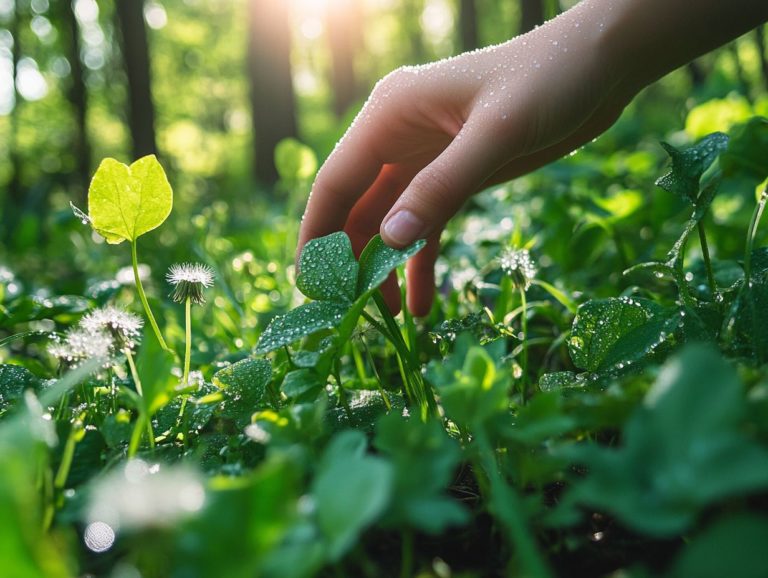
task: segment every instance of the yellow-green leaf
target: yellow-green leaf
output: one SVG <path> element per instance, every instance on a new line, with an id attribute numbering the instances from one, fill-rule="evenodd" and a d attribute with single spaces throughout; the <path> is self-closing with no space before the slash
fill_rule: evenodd
<path id="1" fill-rule="evenodd" d="M 88 210 L 93 228 L 111 244 L 116 244 L 125 240 L 134 241 L 143 234 L 161 225 L 171 212 L 173 193 L 164 171 L 154 155 L 149 155 L 138 160 L 129 166 L 110 158 L 103 160 L 92 179 L 88 195 Z"/>

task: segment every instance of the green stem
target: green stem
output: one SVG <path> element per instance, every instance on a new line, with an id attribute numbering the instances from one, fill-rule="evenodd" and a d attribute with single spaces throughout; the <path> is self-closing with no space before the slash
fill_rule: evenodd
<path id="1" fill-rule="evenodd" d="M 167 345 L 160 331 L 154 316 L 151 310 L 145 293 L 143 287 L 138 270 L 137 249 L 137 244 L 135 240 L 131 242 L 131 250 L 132 264 L 135 282 L 141 302 L 151 326 L 162 348 L 167 351 L 171 351 Z"/>
<path id="2" fill-rule="evenodd" d="M 698 221 L 697 226 L 702 251 L 702 255 L 705 265 L 709 287 L 713 298 L 716 298 L 718 292 L 711 261 L 704 226 L 702 221 Z"/>
<path id="3" fill-rule="evenodd" d="M 148 410 L 141 383 L 135 363 L 130 349 L 125 348 L 124 353 L 128 362 L 131 373 L 137 392 L 141 398 L 142 402 L 138 418 L 134 427 L 129 447 L 128 458 L 132 457 L 136 454 L 141 438 L 141 432 L 142 428 L 146 427 L 150 447 L 154 450 L 155 444 L 154 433 L 152 429 L 151 421 L 148 417 Z"/>
<path id="4" fill-rule="evenodd" d="M 749 285 L 751 276 L 751 258 L 758 225 L 768 199 L 768 187 L 762 192 L 759 200 L 753 212 L 748 230 L 744 259 L 745 285 Z"/>
<path id="5" fill-rule="evenodd" d="M 521 394 L 521 403 L 525 404 L 526 391 L 528 380 L 528 344 L 527 321 L 527 302 L 525 288 L 522 284 L 519 288 L 521 299 L 521 305 L 522 309 L 521 316 L 521 327 L 523 336 L 522 341 L 522 350 L 521 365 L 522 371 Z"/>
<path id="6" fill-rule="evenodd" d="M 414 538 L 413 533 L 410 529 L 407 529 L 403 532 L 401 546 L 401 565 L 400 578 L 411 578 L 413 575 Z"/>
<path id="7" fill-rule="evenodd" d="M 63 489 L 66 483 L 72 463 L 77 442 L 77 437 L 82 431 L 82 423 L 79 418 L 73 424 L 66 441 L 62 455 L 62 459 L 54 479 L 54 487 L 57 491 Z"/>
<path id="8" fill-rule="evenodd" d="M 189 385 L 189 378 L 191 358 L 191 299 L 188 295 L 185 301 L 185 351 L 184 366 L 182 380 L 182 384 L 185 386 Z"/>

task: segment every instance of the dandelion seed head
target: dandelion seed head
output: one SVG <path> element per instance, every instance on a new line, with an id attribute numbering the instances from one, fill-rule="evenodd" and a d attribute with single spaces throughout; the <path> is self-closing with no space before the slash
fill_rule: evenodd
<path id="1" fill-rule="evenodd" d="M 89 332 L 94 333 L 102 332 L 109 334 L 121 349 L 126 347 L 130 349 L 134 348 L 139 339 L 144 320 L 139 317 L 122 309 L 112 306 L 107 306 L 92 311 L 81 320 L 80 327 Z"/>
<path id="2" fill-rule="evenodd" d="M 502 269 L 507 275 L 511 277 L 517 286 L 527 290 L 530 285 L 531 281 L 537 275 L 537 269 L 527 249 L 505 249 L 500 258 L 500 264 Z"/>
<path id="3" fill-rule="evenodd" d="M 194 304 L 201 304 L 205 302 L 203 293 L 203 289 L 211 287 L 213 283 L 214 274 L 212 269 L 205 265 L 197 263 L 183 263 L 181 264 L 175 264 L 171 266 L 166 276 L 167 281 L 174 286 L 174 290 L 171 296 L 174 301 L 179 303 L 184 302 L 188 297 Z"/>
<path id="4" fill-rule="evenodd" d="M 77 327 L 68 331 L 63 338 L 55 336 L 47 349 L 49 354 L 58 359 L 64 364 L 71 368 L 77 367 L 84 362 L 93 359 L 101 360 L 108 366 L 113 356 L 114 342 L 111 335 L 103 331 L 90 331 L 81 327 Z"/>

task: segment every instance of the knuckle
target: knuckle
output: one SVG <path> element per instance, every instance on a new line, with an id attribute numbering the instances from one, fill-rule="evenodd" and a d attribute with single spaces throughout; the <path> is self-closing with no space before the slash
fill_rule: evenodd
<path id="1" fill-rule="evenodd" d="M 434 167 L 427 167 L 420 172 L 412 181 L 410 187 L 413 198 L 420 204 L 428 206 L 431 209 L 440 209 L 442 213 L 446 208 L 451 207 L 455 204 L 455 186 L 453 178 L 447 172 Z"/>

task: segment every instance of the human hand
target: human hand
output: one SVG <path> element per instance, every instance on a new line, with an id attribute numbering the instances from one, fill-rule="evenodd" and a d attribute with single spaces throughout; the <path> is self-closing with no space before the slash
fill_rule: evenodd
<path id="1" fill-rule="evenodd" d="M 317 175 L 301 227 L 298 250 L 312 238 L 343 229 L 350 237 L 357 253 L 379 230 L 386 244 L 398 248 L 424 237 L 428 245 L 407 264 L 407 307 L 416 316 L 428 314 L 434 295 L 434 267 L 441 230 L 469 196 L 492 184 L 519 176 L 563 155 L 595 137 L 612 124 L 631 97 L 611 72 L 610 52 L 604 45 L 602 15 L 589 12 L 593 3 L 585 2 L 536 30 L 500 45 L 424 66 L 398 69 L 377 83 L 367 103 Z M 386 301 L 393 311 L 399 310 L 399 294 L 393 277 L 383 287 Z"/>

